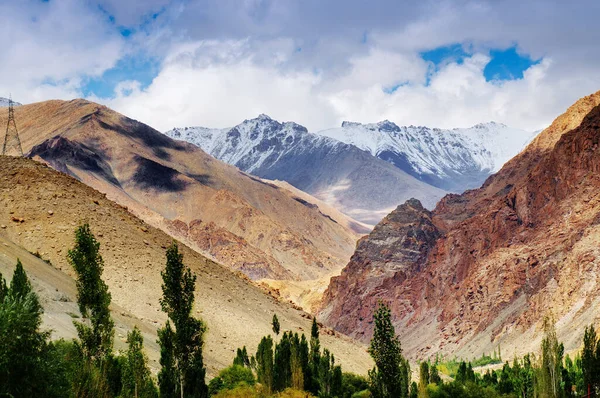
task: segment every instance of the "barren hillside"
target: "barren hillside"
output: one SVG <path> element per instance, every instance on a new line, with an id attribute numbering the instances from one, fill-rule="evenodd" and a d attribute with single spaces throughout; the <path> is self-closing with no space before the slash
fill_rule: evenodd
<path id="1" fill-rule="evenodd" d="M 71 270 L 66 261 L 67 250 L 72 247 L 75 227 L 84 221 L 89 222 L 101 245 L 101 252 L 106 264 L 104 276 L 113 297 L 113 315 L 118 318 L 119 335 L 125 336 L 123 326 L 139 321 L 144 327 L 151 358 L 156 358 L 155 331 L 167 320 L 159 308 L 160 286 L 160 271 L 165 265 L 165 248 L 173 241 L 172 237 L 140 220 L 123 207 L 109 200 L 101 193 L 64 174 L 31 160 L 19 158 L 0 157 L 0 272 L 11 276 L 16 256 L 24 258 L 26 270 L 33 276 L 36 290 L 41 293 L 48 312 L 45 317 L 45 324 L 56 330 L 55 336 L 71 336 L 73 332 L 66 314 L 76 311 Z M 242 275 L 234 273 L 184 246 L 185 262 L 198 277 L 194 314 L 200 316 L 208 323 L 205 355 L 210 374 L 230 363 L 234 356 L 235 349 L 240 346 L 257 347 L 260 337 L 271 332 L 270 321 L 276 312 L 284 329 L 302 332 L 310 331 L 310 316 L 276 300 L 254 285 Z M 365 347 L 354 343 L 346 338 L 336 337 L 323 333 L 323 344 L 332 351 L 347 370 L 365 373 L 371 363 Z M 39 255 L 49 261 L 51 265 L 27 255 L 22 249 Z"/>
<path id="2" fill-rule="evenodd" d="M 50 101 L 18 107 L 15 111 L 24 150 L 33 156 L 99 190 L 143 219 L 219 262 L 244 273 L 252 279 L 299 280 L 317 279 L 338 272 L 349 259 L 359 235 L 349 224 L 339 223 L 323 209 L 311 202 L 277 186 L 248 175 L 209 156 L 195 146 L 170 139 L 148 126 L 125 117 L 103 106 L 82 100 Z"/>

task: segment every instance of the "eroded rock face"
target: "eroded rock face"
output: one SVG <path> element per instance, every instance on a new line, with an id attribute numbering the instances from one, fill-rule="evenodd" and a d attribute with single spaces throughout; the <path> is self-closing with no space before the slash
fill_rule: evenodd
<path id="1" fill-rule="evenodd" d="M 384 219 L 369 236 L 361 240 L 352 259 L 339 278 L 333 279 L 326 293 L 321 313 L 325 321 L 339 330 L 366 340 L 370 337 L 372 312 L 379 298 L 390 302 L 396 327 L 409 355 L 420 358 L 434 356 L 438 351 L 472 358 L 501 344 L 508 354 L 519 354 L 536 349 L 539 342 L 539 325 L 546 315 L 557 320 L 558 333 L 569 350 L 579 344 L 584 325 L 594 322 L 600 297 L 600 287 L 597 283 L 600 253 L 600 92 L 579 101 L 549 127 L 521 154 L 506 164 L 499 173 L 489 178 L 480 189 L 445 197 L 431 214 L 414 217 L 415 204 L 409 201 Z"/>
<path id="2" fill-rule="evenodd" d="M 400 299 L 389 303 L 397 310 L 403 312 L 412 310 L 416 299 L 411 295 L 409 281 L 423 270 L 429 252 L 441 234 L 431 221 L 431 214 L 417 199 L 411 199 L 396 209 L 381 221 L 369 236 L 360 240 L 350 262 L 339 277 L 332 278 L 330 286 L 325 295 L 324 302 L 329 303 L 331 311 L 327 315 L 330 324 L 342 332 L 359 336 L 368 336 L 371 320 L 371 308 L 380 300 L 388 301 L 392 297 Z"/>

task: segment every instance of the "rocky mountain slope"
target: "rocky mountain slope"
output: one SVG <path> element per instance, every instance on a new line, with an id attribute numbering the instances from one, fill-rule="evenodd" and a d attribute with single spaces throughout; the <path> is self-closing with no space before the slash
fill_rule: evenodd
<path id="1" fill-rule="evenodd" d="M 419 126 L 399 126 L 387 120 L 378 123 L 366 124 L 350 122 L 343 122 L 340 128 L 324 130 L 316 134 L 332 138 L 345 143 L 354 145 L 385 161 L 389 162 L 418 179 L 445 190 L 459 193 L 465 190 L 479 187 L 489 175 L 498 171 L 504 163 L 520 152 L 538 133 L 511 128 L 503 124 L 493 122 L 478 124 L 470 128 L 457 128 L 449 130 Z"/>
<path id="2" fill-rule="evenodd" d="M 11 277 L 17 258 L 21 258 L 46 311 L 43 324 L 53 331 L 53 337 L 73 337 L 75 332 L 71 321 L 78 316 L 72 269 L 66 261 L 67 250 L 73 246 L 75 228 L 82 222 L 89 222 L 101 245 L 101 253 L 105 262 L 104 278 L 112 295 L 112 316 L 116 319 L 117 333 L 117 348 L 123 347 L 127 331 L 135 324 L 140 327 L 146 339 L 145 345 L 156 371 L 159 352 L 156 343 L 156 329 L 166 321 L 165 314 L 160 310 L 161 280 L 160 272 L 165 265 L 165 249 L 173 241 L 172 237 L 135 217 L 128 209 L 107 199 L 105 195 L 83 184 L 75 179 L 29 159 L 4 157 L 0 156 L 0 272 L 5 276 Z M 185 262 L 197 276 L 196 297 L 193 313 L 207 321 L 205 360 L 210 375 L 231 364 L 236 348 L 241 346 L 256 347 L 261 337 L 271 332 L 271 321 L 273 314 L 277 313 L 283 329 L 310 333 L 311 320 L 309 315 L 277 300 L 260 289 L 240 273 L 234 273 L 185 246 L 181 246 Z M 363 373 L 372 365 L 364 346 L 358 345 L 338 334 L 334 335 L 323 331 L 322 344 L 330 349 L 347 370 Z M 43 260 L 29 253 L 35 253 Z"/>
<path id="3" fill-rule="evenodd" d="M 358 233 L 337 222 L 312 203 L 270 183 L 248 175 L 211 157 L 193 145 L 173 140 L 144 124 L 127 118 L 103 106 L 82 100 L 52 101 L 22 106 L 14 109 L 24 150 L 36 159 L 46 162 L 54 168 L 69 174 L 104 193 L 152 225 L 187 243 L 193 248 L 254 279 L 299 280 L 316 279 L 341 269 L 353 251 Z"/>
<path id="4" fill-rule="evenodd" d="M 534 350 L 539 345 L 542 319 L 547 316 L 555 318 L 559 338 L 564 342 L 568 351 L 580 343 L 584 326 L 598 321 L 597 309 L 600 302 L 600 287 L 597 276 L 600 271 L 600 92 L 580 100 L 559 117 L 521 153 L 507 163 L 480 188 L 460 195 L 447 195 L 430 213 L 415 200 L 406 202 L 385 218 L 368 237 L 361 239 L 350 262 L 339 277 L 333 279 L 325 295 L 321 314 L 332 327 L 366 341 L 370 336 L 372 312 L 378 300 L 388 301 L 391 305 L 395 324 L 407 352 L 414 357 L 424 358 L 433 356 L 438 352 L 473 358 L 500 345 L 506 357 Z"/>
<path id="5" fill-rule="evenodd" d="M 400 203 L 411 197 L 417 197 L 428 207 L 432 208 L 445 192 L 420 181 L 387 162 L 383 161 L 352 145 L 345 144 L 333 139 L 309 133 L 306 128 L 292 122 L 281 123 L 261 114 L 257 119 L 248 120 L 230 129 L 183 128 L 174 129 L 165 133 L 170 137 L 193 143 L 215 157 L 254 175 L 273 180 L 283 180 L 338 209 L 357 220 L 373 225 Z"/>

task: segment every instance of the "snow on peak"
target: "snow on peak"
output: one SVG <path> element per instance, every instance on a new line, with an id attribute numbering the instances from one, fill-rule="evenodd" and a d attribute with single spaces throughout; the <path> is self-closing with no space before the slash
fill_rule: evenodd
<path id="1" fill-rule="evenodd" d="M 260 114 L 257 118 L 246 120 L 233 128 L 225 129 L 209 129 L 201 127 L 176 128 L 164 133 L 172 138 L 183 140 L 195 144 L 211 155 L 230 164 L 236 165 L 247 172 L 252 172 L 266 164 L 275 162 L 291 148 L 303 145 L 315 140 L 322 141 L 333 141 L 333 140 L 308 133 L 307 128 L 294 122 L 279 122 L 264 114 Z"/>
<path id="2" fill-rule="evenodd" d="M 385 120 L 378 123 L 365 124 L 349 122 L 344 122 L 341 128 L 330 129 L 321 131 L 316 134 L 336 139 L 345 143 L 354 145 L 382 159 L 392 163 L 406 171 L 435 185 L 437 180 L 440 187 L 459 190 L 465 187 L 473 188 L 479 186 L 482 178 L 500 169 L 504 163 L 520 152 L 534 137 L 536 133 L 512 128 L 497 122 L 481 123 L 469 128 L 442 129 L 423 126 L 399 126 L 392 122 Z M 458 180 L 464 179 L 464 182 L 454 187 L 445 184 L 451 179 Z"/>

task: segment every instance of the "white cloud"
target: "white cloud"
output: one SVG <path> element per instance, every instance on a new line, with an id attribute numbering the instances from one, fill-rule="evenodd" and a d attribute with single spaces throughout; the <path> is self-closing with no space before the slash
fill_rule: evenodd
<path id="1" fill-rule="evenodd" d="M 124 57 L 136 53 L 161 59 L 161 69 L 151 85 L 145 88 L 128 74 L 116 87 L 114 100 L 93 98 L 160 129 L 186 125 L 229 126 L 263 112 L 281 120 L 294 120 L 314 130 L 336 126 L 343 120 L 376 121 L 386 118 L 401 124 L 421 124 L 444 127 L 464 126 L 490 120 L 528 129 L 542 128 L 579 97 L 600 89 L 600 54 L 596 51 L 600 33 L 596 23 L 600 3 L 590 0 L 575 8 L 561 1 L 437 1 L 405 2 L 382 0 L 376 4 L 359 0 L 291 0 L 284 2 L 276 0 L 151 0 L 143 3 L 99 0 L 101 8 L 92 1 L 67 0 L 44 2 L 28 0 L 0 3 L 0 36 L 9 38 L 0 67 L 0 95 L 10 92 L 21 102 L 79 96 L 87 76 L 100 75 Z M 544 60 L 526 71 L 523 79 L 503 82 L 487 82 L 483 76 L 489 49 L 516 45 L 522 52 Z M 429 68 L 418 52 L 453 43 L 463 43 L 474 54 L 462 63 L 442 64 L 426 85 Z M 125 39 L 119 34 L 119 25 L 131 26 L 135 34 Z M 392 94 L 383 91 L 401 84 Z M 159 10 L 161 15 L 156 19 L 148 17 Z"/>
<path id="2" fill-rule="evenodd" d="M 366 54 L 349 60 L 350 67 L 343 74 L 333 77 L 307 69 L 300 70 L 281 67 L 294 57 L 294 48 L 284 40 L 262 44 L 273 51 L 273 58 L 257 57 L 250 39 L 235 41 L 192 42 L 180 45 L 168 57 L 160 74 L 146 90 L 133 89 L 129 95 L 120 94 L 108 104 L 123 113 L 144 121 L 161 130 L 179 126 L 200 125 L 212 127 L 231 126 L 264 112 L 279 120 L 292 120 L 305 125 L 312 131 L 337 126 L 343 119 L 367 122 L 388 119 L 398 123 L 444 127 L 468 126 L 484 121 L 492 120 L 531 130 L 543 128 L 575 99 L 600 87 L 600 76 L 562 76 L 553 69 L 555 64 L 548 58 L 526 70 L 523 79 L 503 82 L 488 82 L 482 74 L 490 56 L 477 53 L 460 64 L 450 63 L 441 67 L 426 86 L 427 64 L 413 52 L 390 52 L 381 48 L 374 48 Z M 383 90 L 404 81 L 409 81 L 390 95 Z"/>
<path id="3" fill-rule="evenodd" d="M 112 67 L 122 55 L 122 41 L 118 33 L 112 32 L 108 20 L 95 9 L 78 0 L 64 0 L 47 2 L 33 1 L 0 2 L 0 37 L 4 38 L 2 45 L 3 56 L 0 62 L 0 96 L 11 92 L 15 98 L 22 102 L 30 102 L 53 98 L 70 98 L 80 95 L 80 87 L 84 75 L 100 75 L 103 71 Z"/>

